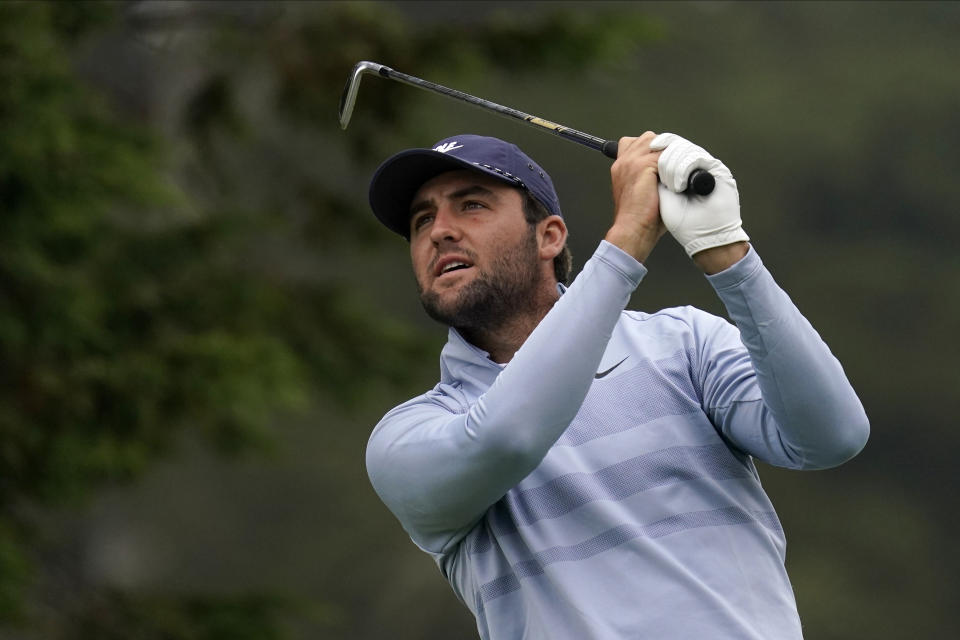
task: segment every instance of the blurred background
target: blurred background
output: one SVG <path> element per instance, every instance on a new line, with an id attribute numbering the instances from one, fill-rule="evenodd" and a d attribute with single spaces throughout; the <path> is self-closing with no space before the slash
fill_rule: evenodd
<path id="1" fill-rule="evenodd" d="M 738 180 L 746 229 L 765 262 L 842 361 L 872 420 L 872 438 L 860 457 L 835 470 L 801 473 L 761 467 L 761 476 L 787 530 L 789 570 L 808 639 L 952 637 L 959 619 L 953 450 L 960 442 L 956 335 L 960 310 L 957 197 L 960 168 L 960 3 L 731 2 L 6 2 L 0 3 L 0 637 L 11 639 L 440 639 L 476 637 L 474 623 L 427 556 L 417 550 L 369 487 L 363 464 L 365 439 L 385 410 L 435 385 L 445 330 L 427 319 L 417 301 L 405 243 L 374 222 L 366 203 L 366 183 L 380 161 L 393 152 L 465 131 L 513 139 L 553 175 L 568 222 L 576 267 L 593 252 L 611 218 L 608 160 L 600 154 L 475 108 L 370 76 L 363 81 L 350 129 L 337 127 L 337 100 L 354 63 L 367 59 L 610 139 L 650 130 L 679 132 L 723 158 Z M 690 303 L 723 314 L 712 291 L 675 242 L 665 237 L 649 261 L 650 272 L 630 304 L 640 310 Z"/>

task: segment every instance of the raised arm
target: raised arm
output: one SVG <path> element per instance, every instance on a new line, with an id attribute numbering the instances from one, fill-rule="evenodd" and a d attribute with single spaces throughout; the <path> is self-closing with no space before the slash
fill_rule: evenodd
<path id="1" fill-rule="evenodd" d="M 438 398 L 431 399 L 430 394 L 400 406 L 387 414 L 374 430 L 367 448 L 367 469 L 375 489 L 415 541 L 428 551 L 439 552 L 459 540 L 490 506 L 536 467 L 575 416 L 585 397 L 618 317 L 646 269 L 604 241 L 579 275 L 484 394 L 463 414 L 454 413 Z"/>
<path id="2" fill-rule="evenodd" d="M 660 134 L 651 145 L 664 150 L 660 159 L 660 209 L 666 227 L 705 273 L 719 295 L 740 333 L 725 323 L 703 319 L 704 326 L 698 327 L 702 346 L 699 374 L 704 396 L 704 407 L 725 436 L 741 449 L 769 463 L 795 468 L 821 468 L 839 465 L 863 449 L 870 429 L 861 403 L 829 348 L 767 271 L 742 230 L 737 186 L 728 168 L 701 148 L 673 134 Z M 716 189 L 709 197 L 680 196 L 689 167 L 704 168 L 716 178 Z"/>
<path id="3" fill-rule="evenodd" d="M 728 327 L 715 330 L 706 340 L 706 356 L 700 366 L 706 408 L 721 431 L 740 448 L 768 463 L 791 468 L 808 469 L 833 467 L 847 461 L 862 449 L 869 435 L 869 423 L 861 403 L 836 357 L 782 289 L 776 283 L 752 248 L 746 257 L 729 269 L 708 277 L 740 332 Z"/>

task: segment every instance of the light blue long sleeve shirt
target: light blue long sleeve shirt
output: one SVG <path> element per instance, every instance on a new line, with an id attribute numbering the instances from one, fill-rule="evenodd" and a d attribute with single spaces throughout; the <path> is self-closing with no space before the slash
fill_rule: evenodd
<path id="1" fill-rule="evenodd" d="M 772 278 L 753 249 L 738 264 L 709 278 L 736 325 L 688 306 L 648 314 L 623 310 L 647 269 L 616 247 L 603 241 L 595 254 L 507 365 L 496 364 L 452 329 L 441 357 L 441 382 L 432 390 L 389 411 L 373 431 L 367 449 L 367 469 L 374 488 L 417 545 L 432 556 L 458 596 L 476 617 L 481 638 L 497 640 L 680 639 L 798 639 L 802 637 L 793 594 L 784 566 L 785 538 L 774 509 L 760 484 L 752 458 L 797 470 L 838 466 L 863 448 L 870 430 L 863 408 L 836 358 Z"/>

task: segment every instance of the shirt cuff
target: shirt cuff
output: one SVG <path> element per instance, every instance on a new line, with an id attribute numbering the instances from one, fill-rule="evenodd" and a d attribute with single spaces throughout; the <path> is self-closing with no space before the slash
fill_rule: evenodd
<path id="1" fill-rule="evenodd" d="M 751 244 L 749 247 L 747 254 L 741 259 L 726 269 L 718 273 L 705 276 L 716 291 L 720 291 L 737 287 L 763 269 L 763 264 L 759 256 Z"/>

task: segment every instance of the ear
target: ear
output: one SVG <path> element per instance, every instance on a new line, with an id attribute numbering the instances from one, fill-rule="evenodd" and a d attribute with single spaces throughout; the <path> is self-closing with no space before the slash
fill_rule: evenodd
<path id="1" fill-rule="evenodd" d="M 556 256 L 560 254 L 566 243 L 568 232 L 565 224 L 562 218 L 557 215 L 550 215 L 538 223 L 539 253 L 540 259 L 552 261 Z"/>

